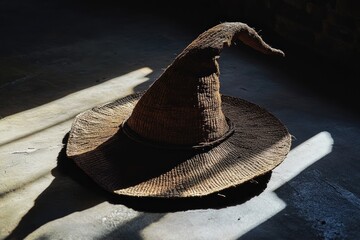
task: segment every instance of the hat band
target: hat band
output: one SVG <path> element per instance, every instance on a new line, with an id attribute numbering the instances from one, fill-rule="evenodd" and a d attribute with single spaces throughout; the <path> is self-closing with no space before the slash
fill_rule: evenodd
<path id="1" fill-rule="evenodd" d="M 200 150 L 205 150 L 211 148 L 218 145 L 227 139 L 235 132 L 235 128 L 234 125 L 229 118 L 225 117 L 228 125 L 229 127 L 228 131 L 222 136 L 219 138 L 213 141 L 208 142 L 200 143 L 196 145 L 186 145 L 174 144 L 158 142 L 142 137 L 129 127 L 125 119 L 121 125 L 121 129 L 124 134 L 129 138 L 132 140 L 145 145 L 152 147 L 166 149 Z"/>

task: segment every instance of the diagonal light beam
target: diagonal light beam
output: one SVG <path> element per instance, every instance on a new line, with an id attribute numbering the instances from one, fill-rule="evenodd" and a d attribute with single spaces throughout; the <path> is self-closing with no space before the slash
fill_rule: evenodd
<path id="1" fill-rule="evenodd" d="M 331 152 L 334 141 L 330 133 L 325 131 L 319 133 L 290 151 L 283 163 L 273 170 L 272 176 L 265 191 L 258 196 L 251 199 L 243 204 L 219 210 L 213 209 L 188 211 L 180 213 L 168 213 L 162 218 L 146 227 L 140 234 L 148 239 L 156 239 L 160 237 L 159 233 L 161 232 L 163 236 L 176 236 L 176 239 L 187 239 L 190 235 L 192 239 L 225 239 L 237 239 L 280 212 L 286 207 L 286 203 L 278 197 L 274 191 L 283 185 L 290 181 L 304 170 Z M 173 228 L 174 224 L 176 224 L 177 228 Z"/>
<path id="2" fill-rule="evenodd" d="M 102 104 L 132 93 L 132 89 L 139 84 L 149 79 L 146 76 L 152 72 L 151 68 L 145 67 L 129 73 L 109 80 L 105 82 L 68 95 L 62 98 L 29 110 L 18 113 L 4 118 L 0 120 L 0 146 L 4 145 L 25 137 L 29 136 L 33 133 L 39 132 L 45 129 L 53 126 L 60 122 L 63 122 L 71 119 L 79 113 L 97 105 Z"/>

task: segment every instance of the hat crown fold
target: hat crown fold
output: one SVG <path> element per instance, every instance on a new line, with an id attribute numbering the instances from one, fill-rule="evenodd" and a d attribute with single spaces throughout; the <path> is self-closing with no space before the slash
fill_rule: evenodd
<path id="1" fill-rule="evenodd" d="M 256 31 L 245 24 L 240 22 L 219 24 L 202 33 L 181 52 L 158 79 L 153 83 L 136 104 L 131 115 L 127 120 L 127 124 L 132 130 L 143 138 L 160 143 L 183 145 L 197 145 L 212 142 L 222 137 L 230 129 L 222 110 L 219 78 L 220 74 L 219 65 L 217 61 L 223 48 L 228 47 L 236 40 L 240 40 L 245 44 L 263 53 L 284 56 L 282 51 L 271 47 L 263 41 Z"/>

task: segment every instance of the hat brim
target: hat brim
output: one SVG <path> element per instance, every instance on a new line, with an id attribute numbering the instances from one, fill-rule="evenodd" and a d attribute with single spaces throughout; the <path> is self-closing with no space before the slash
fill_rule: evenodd
<path id="1" fill-rule="evenodd" d="M 136 93 L 107 104 L 85 111 L 76 117 L 71 128 L 67 145 L 67 156 L 75 161 L 77 165 L 99 185 L 106 190 L 121 195 L 148 197 L 181 197 L 204 196 L 245 182 L 270 171 L 280 164 L 286 157 L 290 149 L 291 143 L 291 137 L 285 126 L 273 115 L 265 109 L 245 100 L 228 96 L 222 95 L 222 106 L 225 116 L 231 120 L 235 127 L 235 131 L 228 139 L 207 151 L 175 149 L 161 149 L 141 144 L 130 139 L 121 131 L 121 123 L 129 117 L 135 105 L 143 93 Z"/>

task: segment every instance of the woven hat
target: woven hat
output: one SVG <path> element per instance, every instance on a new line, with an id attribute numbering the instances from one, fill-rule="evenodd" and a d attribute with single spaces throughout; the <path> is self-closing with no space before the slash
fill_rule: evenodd
<path id="1" fill-rule="evenodd" d="M 285 126 L 273 115 L 263 108 L 242 99 L 220 94 L 219 67 L 217 60 L 224 46 L 228 46 L 238 40 L 265 54 L 284 56 L 283 52 L 266 44 L 254 29 L 243 23 L 237 22 L 230 22 L 216 25 L 201 34 L 179 54 L 158 79 L 146 90 L 88 110 L 76 116 L 70 131 L 66 152 L 68 157 L 74 160 L 77 165 L 99 185 L 108 191 L 121 195 L 149 197 L 180 197 L 203 196 L 243 183 L 272 170 L 282 162 L 290 150 L 291 138 Z"/>

